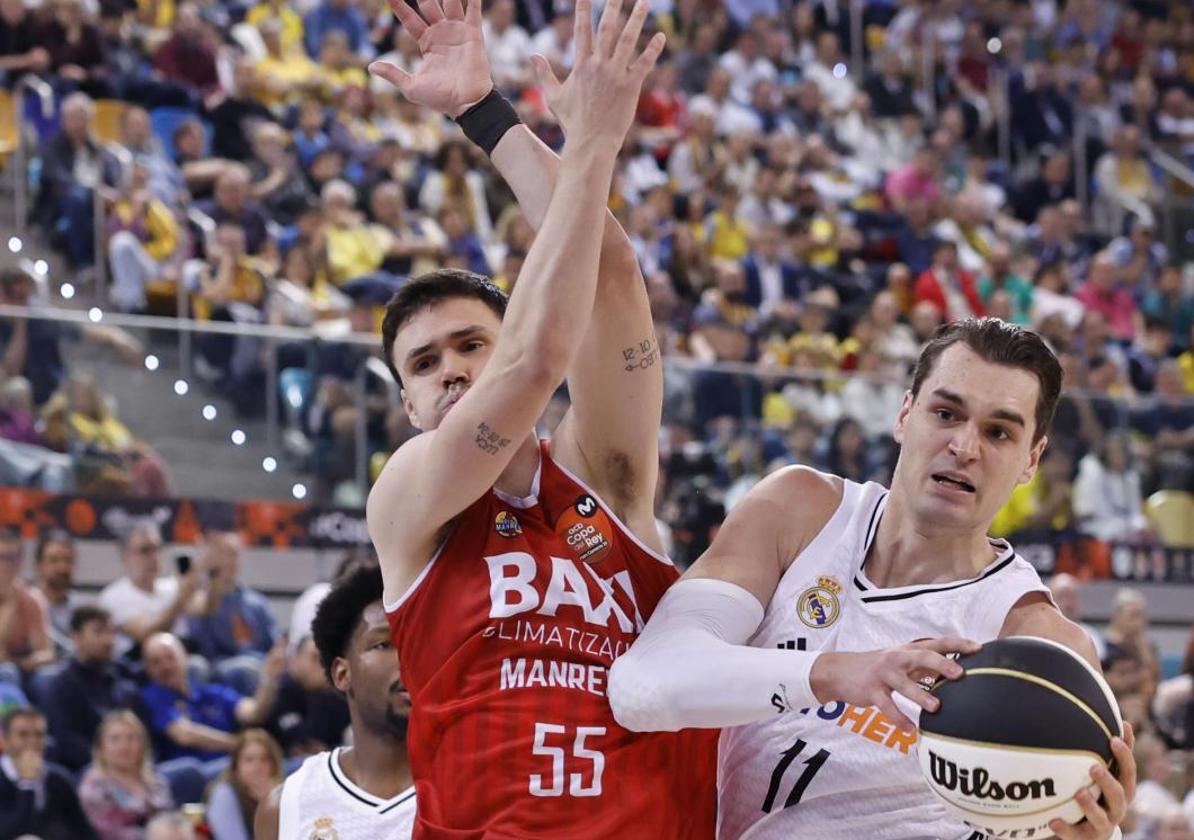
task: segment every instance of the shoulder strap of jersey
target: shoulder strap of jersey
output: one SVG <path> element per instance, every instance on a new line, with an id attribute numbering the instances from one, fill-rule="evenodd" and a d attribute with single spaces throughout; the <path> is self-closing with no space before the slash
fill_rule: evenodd
<path id="1" fill-rule="evenodd" d="M 297 838 L 301 825 L 301 797 L 306 778 L 311 771 L 313 763 L 325 760 L 327 753 L 320 753 L 306 759 L 298 769 L 284 780 L 280 800 L 278 838 Z"/>

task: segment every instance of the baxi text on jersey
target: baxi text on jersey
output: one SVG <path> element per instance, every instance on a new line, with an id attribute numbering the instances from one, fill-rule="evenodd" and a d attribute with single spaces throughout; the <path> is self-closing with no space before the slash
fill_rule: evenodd
<path id="1" fill-rule="evenodd" d="M 628 634 L 641 632 L 643 625 L 629 571 L 622 570 L 605 579 L 590 564 L 565 558 L 551 557 L 541 565 L 530 553 L 515 551 L 484 557 L 490 577 L 490 618 L 503 619 L 529 613 L 560 618 L 569 623 L 579 622 Z"/>

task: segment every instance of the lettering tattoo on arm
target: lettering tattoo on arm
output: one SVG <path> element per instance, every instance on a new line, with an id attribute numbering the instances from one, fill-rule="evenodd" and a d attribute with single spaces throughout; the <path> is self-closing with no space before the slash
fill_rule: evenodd
<path id="1" fill-rule="evenodd" d="M 495 455 L 510 444 L 510 439 L 502 437 L 485 422 L 480 422 L 476 428 L 475 445 L 483 452 L 490 455 Z"/>
<path id="2" fill-rule="evenodd" d="M 637 370 L 645 370 L 651 368 L 657 361 L 659 357 L 659 351 L 656 343 L 652 338 L 648 337 L 622 350 L 622 357 L 624 368 L 627 372 L 633 372 Z"/>

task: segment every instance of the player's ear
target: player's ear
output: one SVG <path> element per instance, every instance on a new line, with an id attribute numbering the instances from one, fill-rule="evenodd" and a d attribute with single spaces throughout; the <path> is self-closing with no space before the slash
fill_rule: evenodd
<path id="1" fill-rule="evenodd" d="M 914 399 L 914 397 L 911 390 L 906 390 L 901 407 L 897 415 L 893 429 L 893 438 L 896 443 L 902 444 L 903 440 L 904 432 Z"/>
<path id="2" fill-rule="evenodd" d="M 1018 479 L 1018 484 L 1024 484 L 1031 480 L 1035 474 L 1039 466 L 1040 460 L 1048 444 L 1047 434 L 1034 444 L 1030 451 L 1028 464 Z"/>
<path id="3" fill-rule="evenodd" d="M 409 398 L 407 390 L 404 388 L 400 390 L 400 398 L 404 409 L 413 427 L 422 431 L 423 427 L 419 423 L 413 402 Z"/>
<path id="4" fill-rule="evenodd" d="M 335 689 L 343 694 L 347 694 L 351 687 L 351 680 L 347 660 L 342 657 L 338 657 L 333 661 L 331 669 L 332 684 Z"/>

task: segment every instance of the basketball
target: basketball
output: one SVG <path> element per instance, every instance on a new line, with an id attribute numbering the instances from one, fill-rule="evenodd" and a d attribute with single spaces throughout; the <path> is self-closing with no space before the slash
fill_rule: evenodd
<path id="1" fill-rule="evenodd" d="M 995 836 L 1050 837 L 1049 822 L 1057 817 L 1072 825 L 1084 817 L 1074 797 L 1085 785 L 1097 798 L 1099 791 L 1089 772 L 1094 763 L 1112 764 L 1111 737 L 1122 734 L 1122 722 L 1111 689 L 1097 672 L 1076 653 L 1063 645 L 1037 637 L 1011 637 L 986 644 L 979 652 L 957 659 L 967 673 L 957 681 L 939 681 L 931 690 L 942 702 L 937 713 L 924 712 L 920 720 L 919 763 L 925 780 L 936 795 L 968 825 Z"/>

